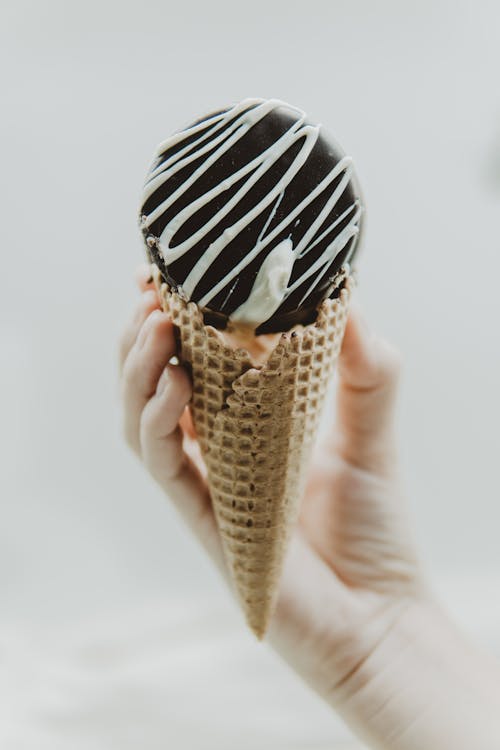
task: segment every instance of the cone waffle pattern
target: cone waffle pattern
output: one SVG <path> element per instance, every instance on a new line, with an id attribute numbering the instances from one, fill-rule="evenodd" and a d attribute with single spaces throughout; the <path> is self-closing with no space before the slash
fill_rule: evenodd
<path id="1" fill-rule="evenodd" d="M 226 347 L 216 330 L 204 324 L 202 313 L 194 303 L 186 303 L 164 283 L 160 284 L 158 273 L 156 278 L 163 307 L 179 330 L 180 359 L 191 371 L 193 383 L 192 416 L 207 468 L 210 492 L 227 562 L 249 626 L 260 639 L 264 635 L 275 603 L 284 556 L 303 492 L 311 446 L 314 440 L 329 380 L 342 343 L 352 282 L 348 279 L 338 298 L 321 303 L 316 321 L 294 333 L 283 334 L 265 365 L 255 369 L 247 352 Z"/>

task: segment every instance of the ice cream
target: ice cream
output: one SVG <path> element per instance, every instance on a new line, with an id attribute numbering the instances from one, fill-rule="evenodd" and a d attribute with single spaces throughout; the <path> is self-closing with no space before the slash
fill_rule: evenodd
<path id="1" fill-rule="evenodd" d="M 362 218 L 362 201 L 352 162 L 321 126 L 309 123 L 304 112 L 278 100 L 247 99 L 226 110 L 204 117 L 160 144 L 148 175 L 141 210 L 141 226 L 151 259 L 157 264 L 166 282 L 186 299 L 194 301 L 205 312 L 205 321 L 223 329 L 229 321 L 252 326 L 257 334 L 287 330 L 296 323 L 312 323 L 320 301 L 334 293 L 339 270 L 352 261 L 358 244 Z"/>
<path id="2" fill-rule="evenodd" d="M 162 306 L 175 323 L 179 344 L 179 360 L 191 372 L 193 393 L 190 409 L 207 470 L 210 493 L 228 568 L 249 626 L 260 639 L 265 633 L 276 603 L 284 557 L 305 487 L 309 457 L 327 388 L 342 341 L 352 284 L 351 267 L 359 242 L 362 220 L 362 200 L 351 161 L 321 126 L 310 124 L 303 112 L 278 100 L 249 99 L 203 118 L 161 143 L 148 174 L 140 214 L 140 224 Z"/>

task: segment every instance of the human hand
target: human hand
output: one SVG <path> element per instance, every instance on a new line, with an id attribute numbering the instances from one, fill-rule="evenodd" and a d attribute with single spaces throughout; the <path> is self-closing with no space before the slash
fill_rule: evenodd
<path id="1" fill-rule="evenodd" d="M 310 473 L 311 477 L 284 569 L 277 606 L 268 634 L 269 642 L 316 691 L 338 709 L 353 728 L 375 747 L 398 750 L 468 747 L 466 731 L 455 724 L 450 734 L 443 705 L 458 687 L 456 660 L 468 663 L 463 675 L 477 674 L 478 694 L 490 695 L 490 685 L 476 655 L 468 657 L 468 648 L 433 601 L 420 572 L 408 528 L 406 511 L 398 479 L 394 429 L 394 414 L 399 371 L 398 356 L 388 344 L 368 331 L 358 311 L 351 311 L 338 365 L 337 414 L 329 436 L 318 448 Z M 205 472 L 189 414 L 190 382 L 184 368 L 169 362 L 176 352 L 173 324 L 161 310 L 146 267 L 138 274 L 142 297 L 137 314 L 123 336 L 121 350 L 124 427 L 128 443 L 175 504 L 226 577 L 223 554 L 205 479 Z M 431 695 L 447 693 L 440 707 L 442 722 L 431 708 Z M 461 695 L 460 691 L 449 709 L 451 718 Z M 445 666 L 435 674 L 435 660 Z"/>

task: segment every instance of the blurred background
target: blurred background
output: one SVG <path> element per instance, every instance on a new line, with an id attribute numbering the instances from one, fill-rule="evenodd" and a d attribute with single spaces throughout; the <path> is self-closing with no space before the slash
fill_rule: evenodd
<path id="1" fill-rule="evenodd" d="M 163 496 L 128 451 L 121 438 L 116 365 L 117 338 L 135 303 L 133 271 L 144 255 L 135 219 L 144 175 L 157 143 L 198 115 L 248 96 L 277 97 L 298 105 L 329 128 L 354 160 L 365 192 L 368 224 L 358 293 L 374 326 L 401 348 L 405 365 L 398 424 L 404 475 L 421 556 L 437 590 L 458 621 L 488 647 L 500 651 L 499 349 L 500 199 L 500 6 L 496 0 L 379 0 L 280 1 L 173 3 L 58 2 L 2 2 L 0 183 L 2 272 L 0 276 L 0 739 L 4 748 L 144 748 L 357 748 L 349 733 L 267 648 L 252 641 L 222 583 Z"/>

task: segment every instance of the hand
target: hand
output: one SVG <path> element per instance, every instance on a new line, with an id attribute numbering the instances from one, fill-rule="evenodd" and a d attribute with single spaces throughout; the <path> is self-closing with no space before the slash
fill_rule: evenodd
<path id="1" fill-rule="evenodd" d="M 312 687 L 341 712 L 355 731 L 373 745 L 388 750 L 426 750 L 471 747 L 468 738 L 473 736 L 476 748 L 491 747 L 480 743 L 478 731 L 497 731 L 498 723 L 492 710 L 493 730 L 487 710 L 496 679 L 439 610 L 423 580 L 408 529 L 407 516 L 397 474 L 394 421 L 400 358 L 386 342 L 369 333 L 358 310 L 351 311 L 338 364 L 337 412 L 330 436 L 318 447 L 299 520 L 286 561 L 276 610 L 268 634 L 269 642 Z M 142 297 L 136 315 L 122 338 L 121 361 L 125 435 L 129 444 L 175 504 L 226 577 L 227 573 L 205 478 L 205 472 L 189 413 L 191 385 L 184 368 L 169 362 L 176 352 L 172 321 L 161 310 L 146 267 L 138 273 Z M 460 676 L 470 689 L 473 674 L 478 709 L 469 720 L 471 699 L 458 719 L 455 704 L 462 697 Z"/>

